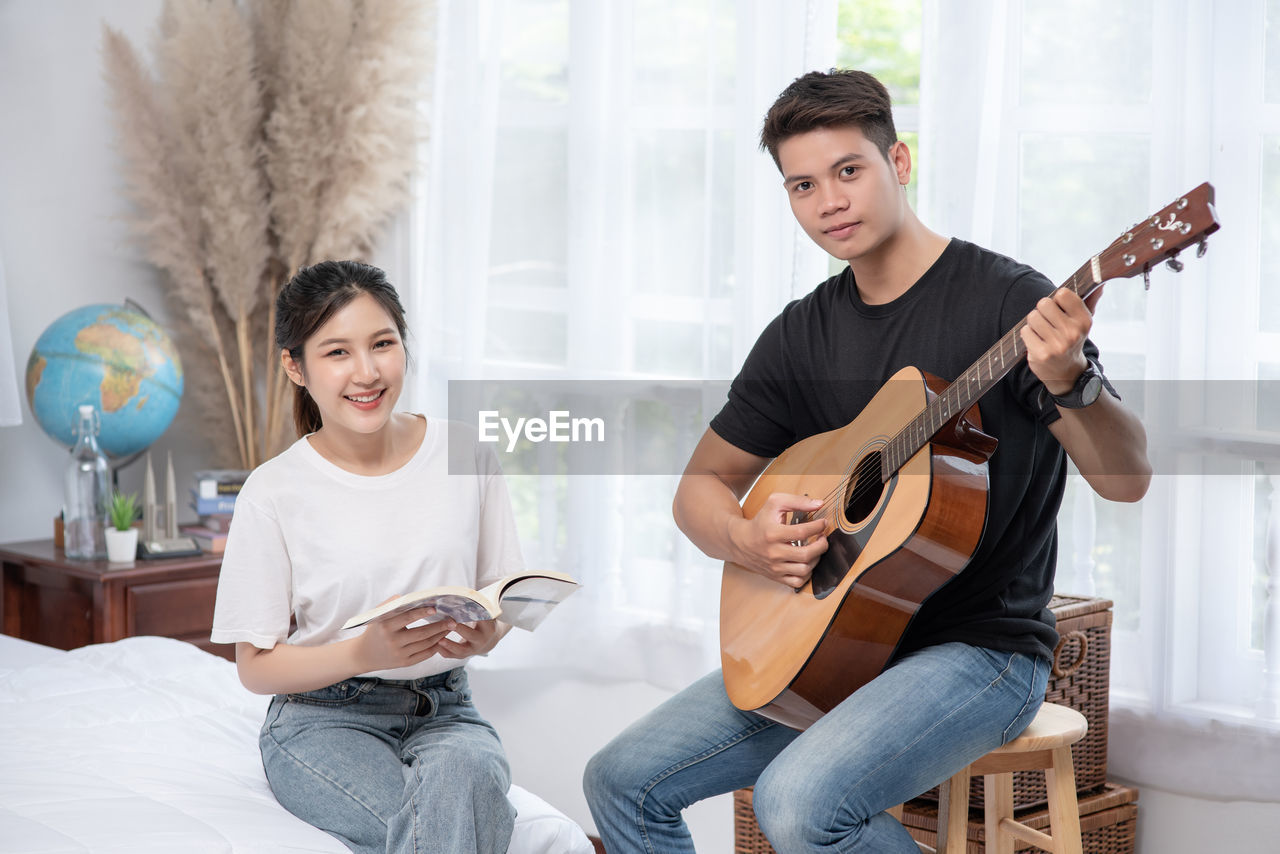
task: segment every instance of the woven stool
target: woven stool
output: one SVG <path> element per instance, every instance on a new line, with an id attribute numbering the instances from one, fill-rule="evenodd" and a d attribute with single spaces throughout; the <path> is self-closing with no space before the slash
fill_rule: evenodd
<path id="1" fill-rule="evenodd" d="M 1082 713 L 1067 707 L 1045 702 L 1033 721 L 1020 736 L 964 768 L 942 784 L 939 797 L 937 854 L 965 854 L 967 842 L 968 804 L 971 776 L 984 776 L 985 854 L 1014 854 L 1016 839 L 1055 854 L 1082 854 L 1081 828 L 1070 746 L 1085 736 L 1088 726 Z M 1045 774 L 1051 836 L 1014 820 L 1012 772 L 1042 770 Z M 903 810 L 900 806 L 891 811 L 901 820 Z"/>
<path id="2" fill-rule="evenodd" d="M 1033 721 L 1020 736 L 964 768 L 942 784 L 938 804 L 938 854 L 966 854 L 970 777 L 984 776 L 985 854 L 1014 854 L 1015 838 L 1055 854 L 1082 854 L 1081 826 L 1070 747 L 1087 733 L 1088 723 L 1079 711 L 1060 705 L 1044 702 Z M 1013 772 L 1041 770 L 1045 773 L 1051 835 L 1044 834 L 1013 819 Z M 735 791 L 735 854 L 775 854 L 755 820 L 751 788 Z M 902 804 L 888 810 L 900 820 L 904 817 Z M 923 843 L 918 843 L 924 852 L 933 850 Z"/>

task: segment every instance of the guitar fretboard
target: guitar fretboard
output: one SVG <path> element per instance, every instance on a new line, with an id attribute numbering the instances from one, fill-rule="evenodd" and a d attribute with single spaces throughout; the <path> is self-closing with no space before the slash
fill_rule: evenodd
<path id="1" fill-rule="evenodd" d="M 1026 348 L 1020 333 L 1027 322 L 1023 318 L 941 393 L 937 394 L 921 412 L 889 441 L 881 454 L 881 481 L 886 482 L 917 452 L 922 448 L 956 415 L 966 411 L 1026 357 Z M 1061 287 L 1069 289 L 1082 298 L 1086 297 L 1101 284 L 1093 275 L 1096 265 L 1096 260 L 1077 270 Z"/>

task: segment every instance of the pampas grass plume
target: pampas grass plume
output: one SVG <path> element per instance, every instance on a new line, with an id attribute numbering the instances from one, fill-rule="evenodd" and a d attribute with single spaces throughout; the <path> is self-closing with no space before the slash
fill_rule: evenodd
<path id="1" fill-rule="evenodd" d="M 379 232 L 406 199 L 421 132 L 417 106 L 431 63 L 426 34 L 436 5 L 430 0 L 219 0 L 166 0 L 156 29 L 154 78 L 124 36 L 104 26 L 104 65 L 126 185 L 135 210 L 132 223 L 149 260 L 165 273 L 180 327 L 190 330 L 189 402 L 216 431 L 210 436 L 226 456 L 248 469 L 282 449 L 286 442 L 286 385 L 272 339 L 275 296 L 283 281 L 300 267 L 326 258 L 367 257 Z M 214 362 L 218 371 L 199 369 Z"/>

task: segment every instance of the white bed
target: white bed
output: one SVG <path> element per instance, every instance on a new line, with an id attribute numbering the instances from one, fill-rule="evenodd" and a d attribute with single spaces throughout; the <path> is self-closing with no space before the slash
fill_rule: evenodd
<path id="1" fill-rule="evenodd" d="M 276 802 L 267 785 L 257 748 L 257 734 L 269 698 L 254 695 L 241 687 L 232 664 L 184 642 L 159 637 L 141 637 L 64 652 L 0 635 L 0 851 L 27 854 L 68 854 L 72 852 L 273 854 L 279 852 L 346 852 L 339 842 L 291 815 Z M 591 854 L 593 848 L 577 824 L 532 794 L 514 785 L 509 796 L 519 812 L 510 854 Z"/>

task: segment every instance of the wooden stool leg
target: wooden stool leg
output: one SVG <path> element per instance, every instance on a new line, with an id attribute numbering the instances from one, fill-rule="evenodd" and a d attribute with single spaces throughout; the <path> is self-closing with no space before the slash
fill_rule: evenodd
<path id="1" fill-rule="evenodd" d="M 938 829 L 937 852 L 941 854 L 965 854 L 967 847 L 968 800 L 970 784 L 969 768 L 966 766 L 942 784 L 939 791 L 938 812 Z"/>
<path id="2" fill-rule="evenodd" d="M 985 848 L 986 854 L 1014 854 L 1014 837 L 1007 832 L 1002 832 L 1001 825 L 1002 819 L 1014 817 L 1012 773 L 985 774 L 984 781 L 984 790 Z"/>
<path id="3" fill-rule="evenodd" d="M 1045 770 L 1051 830 L 1054 843 L 1053 854 L 1082 854 L 1082 838 L 1073 764 L 1070 745 L 1053 750 L 1052 766 Z"/>

